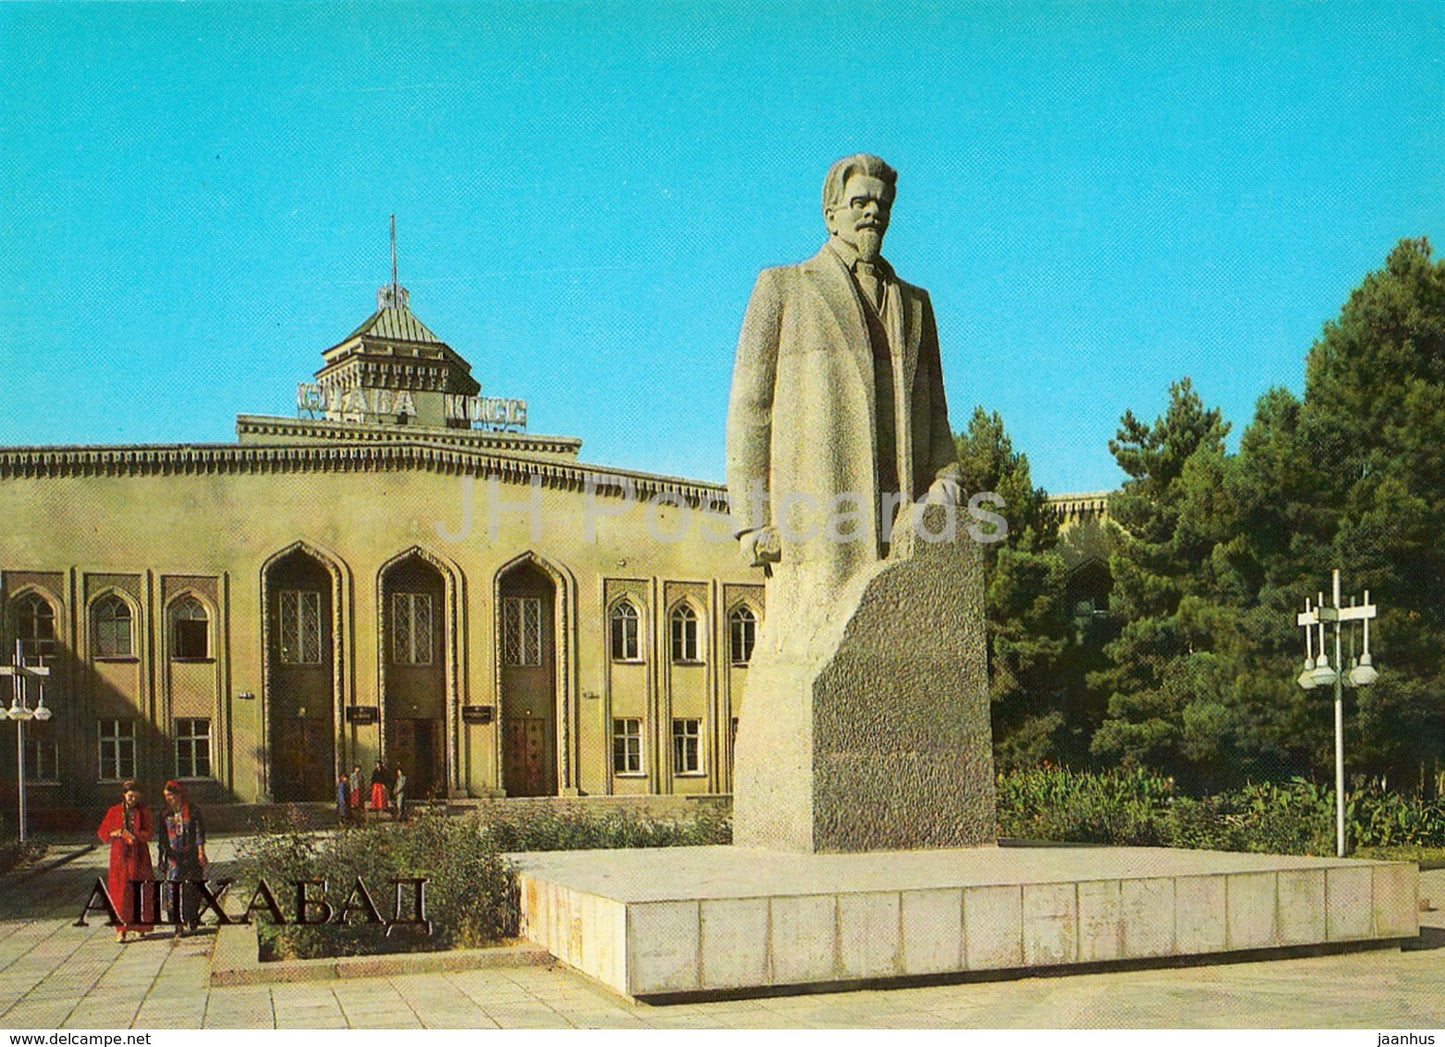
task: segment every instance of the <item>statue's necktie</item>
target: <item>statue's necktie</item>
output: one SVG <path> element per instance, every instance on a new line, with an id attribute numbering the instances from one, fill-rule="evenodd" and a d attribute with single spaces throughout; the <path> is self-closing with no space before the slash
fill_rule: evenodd
<path id="1" fill-rule="evenodd" d="M 859 260 L 854 267 L 860 287 L 876 310 L 881 313 L 884 287 L 882 276 L 879 267 L 874 264 Z"/>

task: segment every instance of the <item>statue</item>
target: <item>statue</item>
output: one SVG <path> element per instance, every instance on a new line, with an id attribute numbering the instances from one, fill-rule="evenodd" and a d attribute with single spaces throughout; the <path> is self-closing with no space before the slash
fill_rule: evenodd
<path id="1" fill-rule="evenodd" d="M 897 173 L 877 156 L 858 154 L 835 162 L 824 181 L 822 206 L 830 239 L 808 262 L 762 271 L 747 307 L 736 356 L 728 422 L 727 476 L 734 528 L 747 560 L 767 573 L 767 613 L 747 678 L 735 760 L 735 839 L 739 844 L 797 850 L 857 850 L 980 843 L 993 829 L 992 763 L 984 666 L 981 563 L 976 549 L 955 535 L 960 469 L 948 420 L 934 316 L 927 292 L 899 280 L 880 252 L 895 195 Z"/>
<path id="2" fill-rule="evenodd" d="M 727 477 L 736 531 L 752 564 L 806 566 L 832 589 L 887 553 L 891 529 L 898 510 L 929 491 L 954 503 L 959 466 L 947 412 L 934 316 L 927 292 L 898 279 L 880 253 L 895 193 L 897 173 L 878 157 L 860 153 L 835 162 L 823 183 L 823 211 L 830 238 L 816 256 L 802 264 L 765 270 L 759 276 L 744 319 L 734 372 L 728 424 Z"/>

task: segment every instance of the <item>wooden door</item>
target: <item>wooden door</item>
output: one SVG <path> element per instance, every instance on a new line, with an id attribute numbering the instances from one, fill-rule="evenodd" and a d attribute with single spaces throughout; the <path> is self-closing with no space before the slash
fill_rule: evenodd
<path id="1" fill-rule="evenodd" d="M 550 795 L 556 791 L 550 779 L 551 762 L 548 751 L 548 734 L 546 721 L 535 717 L 511 717 L 504 722 L 504 785 L 508 796 L 529 796 Z"/>
<path id="2" fill-rule="evenodd" d="M 443 760 L 444 752 L 441 745 L 442 721 L 428 718 L 397 718 L 389 721 L 387 728 L 387 765 L 393 782 L 396 768 L 401 768 L 407 776 L 407 796 L 409 800 L 429 799 L 444 794 L 445 769 Z"/>
<path id="3" fill-rule="evenodd" d="M 289 720 L 283 728 L 273 731 L 272 795 L 278 800 L 316 800 L 335 795 L 335 769 L 329 762 L 332 745 L 329 721 L 316 718 Z"/>

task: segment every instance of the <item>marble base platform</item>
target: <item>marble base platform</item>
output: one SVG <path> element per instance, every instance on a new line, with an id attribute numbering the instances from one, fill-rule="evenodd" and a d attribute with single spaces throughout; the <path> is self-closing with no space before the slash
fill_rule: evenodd
<path id="1" fill-rule="evenodd" d="M 868 981 L 1031 969 L 1351 943 L 1386 942 L 1417 937 L 1419 869 L 1408 863 L 1142 848 L 1068 847 L 1001 847 L 850 854 L 799 854 L 724 847 L 709 847 L 518 854 L 524 937 L 626 997 L 645 999 L 703 993 L 817 989 Z"/>

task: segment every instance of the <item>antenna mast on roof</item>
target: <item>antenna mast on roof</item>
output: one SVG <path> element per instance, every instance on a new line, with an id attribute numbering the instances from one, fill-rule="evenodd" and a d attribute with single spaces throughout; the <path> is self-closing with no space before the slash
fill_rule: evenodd
<path id="1" fill-rule="evenodd" d="M 400 300 L 398 293 L 396 236 L 395 216 L 393 213 L 390 217 L 390 236 L 391 248 L 392 296 L 393 304 L 399 306 Z"/>

